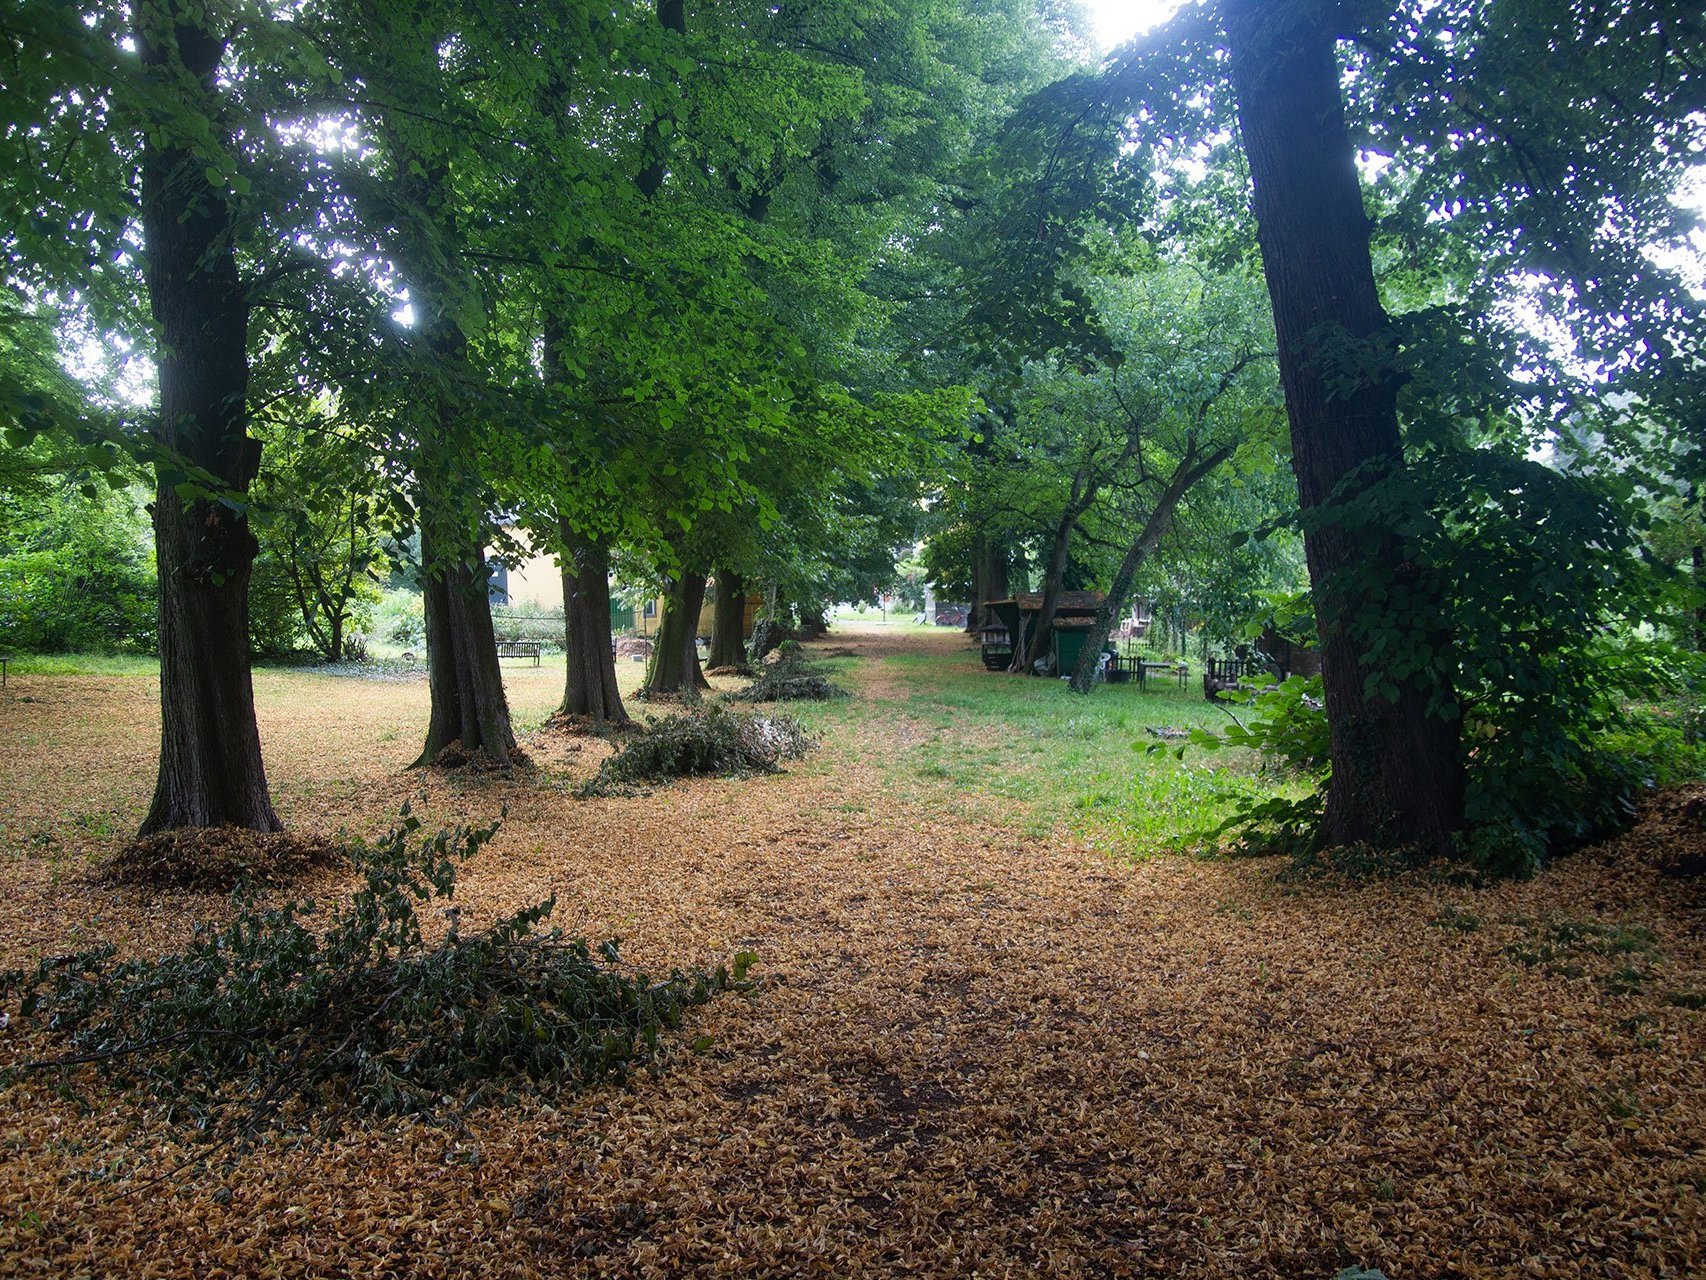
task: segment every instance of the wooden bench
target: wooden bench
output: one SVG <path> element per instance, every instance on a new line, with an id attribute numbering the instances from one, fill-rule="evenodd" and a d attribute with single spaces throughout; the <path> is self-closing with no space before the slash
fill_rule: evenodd
<path id="1" fill-rule="evenodd" d="M 520 658 L 531 657 L 536 667 L 540 665 L 542 648 L 540 642 L 526 641 L 498 641 L 497 646 L 497 654 L 500 660 L 507 658 Z"/>

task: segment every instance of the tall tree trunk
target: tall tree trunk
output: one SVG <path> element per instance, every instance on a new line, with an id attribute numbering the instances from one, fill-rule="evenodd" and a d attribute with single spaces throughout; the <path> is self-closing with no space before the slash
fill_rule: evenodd
<path id="1" fill-rule="evenodd" d="M 212 500 L 182 497 L 160 466 L 153 512 L 157 557 L 162 730 L 157 784 L 141 835 L 174 828 L 232 825 L 264 832 L 282 829 L 270 801 L 256 725 L 249 656 L 248 593 L 257 543 L 243 514 Z M 141 199 L 148 291 L 160 338 L 156 356 L 161 400 L 156 434 L 163 445 L 241 494 L 259 470 L 260 445 L 246 435 L 248 305 L 233 248 L 233 213 L 224 191 L 207 180 L 208 164 L 189 147 L 166 143 L 151 131 L 144 140 Z M 169 100 L 182 93 L 185 117 L 206 117 L 216 138 L 222 137 L 216 75 L 224 48 L 222 39 L 197 24 L 207 20 L 202 9 L 168 0 L 142 0 L 137 9 L 137 45 L 149 77 Z"/>
<path id="2" fill-rule="evenodd" d="M 971 599 L 963 629 L 970 635 L 975 635 L 983 624 L 984 603 L 987 598 L 987 583 L 988 549 L 986 540 L 981 533 L 973 534 L 971 546 Z"/>
<path id="3" fill-rule="evenodd" d="M 973 595 L 972 608 L 968 611 L 967 631 L 975 635 L 983 628 L 995 624 L 995 619 L 989 605 L 991 601 L 1005 599 L 1009 595 L 1008 574 L 1009 552 L 1002 538 L 977 534 L 973 544 Z"/>
<path id="4" fill-rule="evenodd" d="M 703 673 L 697 653 L 696 639 L 697 621 L 702 608 L 706 584 L 705 573 L 688 570 L 672 582 L 665 596 L 656 638 L 643 690 L 648 696 L 688 694 L 694 696 L 710 687 Z"/>
<path id="5" fill-rule="evenodd" d="M 476 540 L 423 523 L 421 531 L 424 577 L 423 588 L 431 713 L 426 741 L 414 766 L 438 764 L 445 748 L 457 743 L 462 758 L 491 768 L 508 769 L 517 745 L 508 713 L 489 602 L 488 571 L 482 547 Z"/>
<path id="6" fill-rule="evenodd" d="M 402 234 L 395 248 L 409 284 L 425 384 L 415 464 L 431 712 L 427 736 L 414 767 L 462 760 L 506 771 L 517 753 L 496 647 L 483 542 L 478 532 L 486 518 L 488 494 L 473 458 L 475 421 L 462 388 L 466 381 L 468 338 L 452 314 L 454 297 L 478 298 L 467 280 L 457 278 L 435 251 Z M 431 212 L 444 243 L 455 243 L 460 232 L 454 212 L 449 168 L 442 157 L 416 157 L 401 130 L 393 129 L 390 143 L 400 175 L 397 181 L 407 203 L 415 210 Z M 449 745 L 459 744 L 460 754 L 443 755 Z M 413 34 L 417 40 L 428 34 L 424 27 Z"/>
<path id="7" fill-rule="evenodd" d="M 747 666 L 745 619 L 746 594 L 744 581 L 738 573 L 725 569 L 716 574 L 717 589 L 709 663 L 712 669 L 731 667 L 745 670 Z"/>
<path id="8" fill-rule="evenodd" d="M 564 699 L 559 710 L 565 716 L 581 717 L 599 724 L 625 725 L 631 723 L 618 691 L 612 643 L 609 584 L 609 550 L 603 544 L 578 536 L 566 516 L 561 520 L 560 531 L 565 550 L 562 576 L 565 616 L 566 671 Z"/>
<path id="9" fill-rule="evenodd" d="M 1191 487 L 1231 456 L 1232 448 L 1227 446 L 1199 459 L 1188 453 L 1165 488 L 1139 534 L 1122 558 L 1104 602 L 1099 608 L 1071 679 L 1071 689 L 1082 694 L 1088 694 L 1094 686 L 1099 656 L 1107 643 L 1116 618 L 1126 609 L 1138 570 L 1153 552 L 1170 526 L 1178 504 Z"/>
<path id="10" fill-rule="evenodd" d="M 1389 326 L 1374 285 L 1366 217 L 1343 111 L 1332 18 L 1338 5 L 1275 5 L 1264 0 L 1226 0 L 1223 5 L 1242 137 L 1252 176 L 1258 233 L 1272 305 L 1301 506 L 1307 512 L 1345 494 L 1341 484 L 1363 487 L 1403 466 L 1393 376 L 1369 376 L 1351 387 L 1333 368 L 1355 367 L 1354 347 L 1377 369 Z M 1304 538 L 1320 635 L 1333 771 L 1327 798 L 1325 835 L 1333 844 L 1413 845 L 1448 853 L 1463 819 L 1464 783 L 1452 691 L 1397 672 L 1367 668 L 1357 625 L 1379 606 L 1371 590 L 1397 588 L 1419 602 L 1409 616 L 1388 620 L 1411 633 L 1397 649 L 1431 645 L 1429 590 L 1393 535 L 1356 530 L 1332 520 L 1310 523 Z M 1394 700 L 1368 688 L 1370 674 L 1398 691 Z"/>

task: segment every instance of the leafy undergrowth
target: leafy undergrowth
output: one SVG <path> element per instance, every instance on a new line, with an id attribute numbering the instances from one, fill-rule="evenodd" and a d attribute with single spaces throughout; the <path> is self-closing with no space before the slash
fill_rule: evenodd
<path id="1" fill-rule="evenodd" d="M 658 718 L 602 762 L 596 775 L 586 781 L 578 792 L 583 798 L 631 793 L 638 788 L 686 777 L 778 772 L 782 761 L 801 759 L 817 744 L 802 725 L 789 716 L 737 712 L 715 702 L 704 702 L 679 713 Z"/>
<path id="2" fill-rule="evenodd" d="M 247 1134 L 281 1113 L 323 1118 L 349 1108 L 381 1115 L 432 1115 L 448 1105 L 512 1098 L 517 1083 L 579 1085 L 625 1076 L 658 1049 L 660 1032 L 679 1024 L 683 1012 L 742 982 L 751 956 L 738 956 L 733 971 L 674 972 L 661 981 L 621 973 L 614 941 L 597 948 L 539 928 L 555 908 L 552 899 L 523 908 L 472 934 L 459 933 L 454 914 L 442 939 L 428 942 L 420 908 L 452 899 L 458 865 L 494 837 L 497 827 L 443 831 L 414 844 L 420 822 L 405 811 L 403 820 L 375 845 L 349 850 L 363 883 L 324 920 L 311 898 L 266 908 L 244 895 L 227 925 L 200 929 L 187 947 L 156 959 L 120 959 L 112 946 L 42 961 L 34 970 L 0 973 L 0 999 L 68 1040 L 66 1053 L 13 1067 L 12 1077 L 54 1073 L 69 1087 L 92 1066 L 123 1087 L 145 1087 L 171 1117 L 184 1113 L 204 1123 L 229 1107 Z"/>
<path id="3" fill-rule="evenodd" d="M 123 846 L 100 874 L 105 883 L 148 888 L 177 888 L 227 893 L 241 883 L 276 886 L 289 884 L 319 870 L 348 865 L 348 849 L 337 840 L 292 832 L 262 833 L 235 827 L 168 830 L 137 839 Z"/>

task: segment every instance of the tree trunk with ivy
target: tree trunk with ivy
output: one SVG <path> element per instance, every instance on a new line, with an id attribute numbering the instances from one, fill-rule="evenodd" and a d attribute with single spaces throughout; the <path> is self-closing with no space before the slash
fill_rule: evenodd
<path id="1" fill-rule="evenodd" d="M 1449 687 L 1365 663 L 1368 631 L 1380 609 L 1395 652 L 1422 651 L 1437 642 L 1430 632 L 1439 612 L 1425 605 L 1440 594 L 1419 567 L 1404 563 L 1399 538 L 1378 528 L 1353 528 L 1321 508 L 1403 467 L 1388 321 L 1377 295 L 1369 248 L 1369 227 L 1343 112 L 1332 5 L 1274 5 L 1264 0 L 1226 0 L 1224 11 L 1242 138 L 1253 181 L 1255 215 L 1275 324 L 1319 632 L 1332 760 L 1324 836 L 1335 845 L 1413 846 L 1448 853 L 1463 822 L 1464 786 L 1455 704 Z M 1397 594 L 1411 602 L 1401 614 L 1381 601 Z M 1344 368 L 1373 369 L 1352 380 Z"/>
<path id="2" fill-rule="evenodd" d="M 156 789 L 140 835 L 177 828 L 229 825 L 263 832 L 282 829 L 270 800 L 256 724 L 249 655 L 248 594 L 258 544 L 241 509 L 206 497 L 180 495 L 178 464 L 158 463 L 153 518 L 158 567 L 162 729 Z M 149 299 L 160 337 L 155 360 L 161 397 L 155 435 L 165 450 L 202 471 L 233 494 L 246 493 L 258 470 L 261 445 L 247 435 L 248 302 L 235 257 L 233 209 L 226 190 L 209 180 L 210 165 L 192 150 L 151 131 L 145 139 L 141 167 L 141 209 Z M 207 17 L 190 5 L 144 0 L 136 9 L 137 46 L 147 75 L 164 96 L 223 136 L 217 78 L 224 40 L 200 25 Z"/>

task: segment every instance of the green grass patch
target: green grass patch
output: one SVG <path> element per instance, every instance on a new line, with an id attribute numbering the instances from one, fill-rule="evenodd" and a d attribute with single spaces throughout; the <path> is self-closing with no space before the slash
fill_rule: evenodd
<path id="1" fill-rule="evenodd" d="M 891 656 L 865 668 L 853 661 L 841 678 L 851 687 L 877 675 L 892 686 L 882 702 L 863 699 L 801 710 L 803 719 L 841 745 L 839 750 L 884 773 L 891 795 L 1003 824 L 1030 839 L 1067 832 L 1109 852 L 1135 856 L 1194 847 L 1240 800 L 1296 791 L 1297 787 L 1281 775 L 1264 772 L 1254 754 L 1236 751 L 1177 753 L 1178 739 L 1152 735 L 1150 729 L 1220 728 L 1228 718 L 1192 685 L 1102 685 L 1087 697 L 1072 693 L 1063 681 L 986 672 L 971 649 L 912 653 Z M 879 749 L 870 734 L 886 735 Z"/>
<path id="2" fill-rule="evenodd" d="M 78 675 L 140 677 L 158 676 L 159 660 L 154 656 L 94 654 L 80 654 L 35 654 L 9 655 L 9 685 L 11 677 L 35 675 Z"/>

